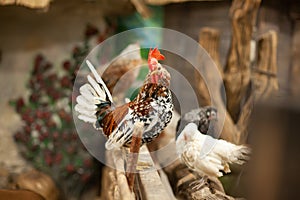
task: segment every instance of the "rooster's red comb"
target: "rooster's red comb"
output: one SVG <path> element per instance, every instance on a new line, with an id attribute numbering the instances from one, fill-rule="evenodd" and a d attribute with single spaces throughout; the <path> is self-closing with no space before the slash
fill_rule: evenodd
<path id="1" fill-rule="evenodd" d="M 164 60 L 165 59 L 164 55 L 162 55 L 158 49 L 159 48 L 154 48 L 153 51 L 150 47 L 149 55 L 148 56 L 148 60 L 151 60 L 151 58 L 154 58 L 158 60 Z"/>

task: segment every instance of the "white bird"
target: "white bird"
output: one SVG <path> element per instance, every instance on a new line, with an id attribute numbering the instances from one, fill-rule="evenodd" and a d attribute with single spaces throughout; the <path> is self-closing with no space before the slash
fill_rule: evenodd
<path id="1" fill-rule="evenodd" d="M 184 128 L 179 136 L 176 141 L 176 147 L 177 153 L 183 163 L 187 165 L 190 169 L 198 173 L 201 177 L 205 178 L 210 177 L 219 177 L 223 176 L 223 173 L 229 173 L 230 169 L 229 164 L 233 164 L 233 163 L 241 165 L 245 163 L 250 157 L 251 149 L 244 145 L 236 145 L 221 139 L 215 139 L 208 135 L 203 134 L 197 129 L 197 125 L 194 123 L 189 123 Z M 205 148 L 205 142 L 210 140 L 210 142 L 215 142 L 211 146 L 212 149 L 208 150 L 206 149 L 207 154 L 203 153 L 203 148 Z"/>

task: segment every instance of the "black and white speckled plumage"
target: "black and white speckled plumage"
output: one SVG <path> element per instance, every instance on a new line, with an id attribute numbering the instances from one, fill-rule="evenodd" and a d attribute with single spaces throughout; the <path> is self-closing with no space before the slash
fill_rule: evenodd
<path id="1" fill-rule="evenodd" d="M 114 108 L 111 96 L 100 76 L 96 72 L 90 62 L 88 65 L 96 78 L 97 82 L 89 76 L 88 77 L 89 82 L 80 88 L 81 95 L 77 98 L 77 104 L 74 109 L 81 114 L 77 117 L 86 122 L 93 123 L 96 129 L 101 129 L 104 134 L 108 139 L 106 143 L 106 148 L 108 149 L 117 148 L 123 146 L 127 146 L 131 143 L 132 133 L 136 122 L 144 122 L 144 132 L 142 138 L 142 144 L 150 142 L 156 138 L 167 125 L 170 121 L 172 117 L 172 111 L 173 107 L 171 91 L 169 90 L 170 78 L 170 74 L 157 61 L 155 69 L 149 72 L 143 85 L 140 89 L 138 96 L 130 102 Z M 153 77 L 159 78 L 153 84 Z"/>

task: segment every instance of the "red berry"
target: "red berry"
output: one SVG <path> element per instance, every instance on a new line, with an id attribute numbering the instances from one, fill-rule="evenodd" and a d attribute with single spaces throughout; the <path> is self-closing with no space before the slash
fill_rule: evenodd
<path id="1" fill-rule="evenodd" d="M 75 148 L 71 146 L 68 146 L 67 148 L 67 152 L 70 154 L 74 154 L 75 152 Z"/>
<path id="2" fill-rule="evenodd" d="M 71 65 L 70 61 L 65 61 L 63 64 L 63 68 L 67 71 L 69 71 L 71 69 Z"/>
<path id="3" fill-rule="evenodd" d="M 44 111 L 43 114 L 43 118 L 45 119 L 49 119 L 51 115 L 52 114 L 48 111 Z"/>
<path id="4" fill-rule="evenodd" d="M 92 165 L 92 160 L 90 159 L 85 159 L 84 162 L 84 166 L 89 167 L 93 166 Z"/>
<path id="5" fill-rule="evenodd" d="M 18 100 L 17 98 L 16 105 L 16 110 L 19 112 L 25 105 L 24 99 L 23 98 L 19 98 Z"/>
<path id="6" fill-rule="evenodd" d="M 90 180 L 91 174 L 89 173 L 84 173 L 86 174 L 82 174 L 80 178 L 81 178 L 82 182 L 86 183 Z"/>
<path id="7" fill-rule="evenodd" d="M 26 125 L 24 129 L 25 129 L 25 133 L 28 135 L 32 134 L 31 133 L 31 127 L 28 125 Z"/>
<path id="8" fill-rule="evenodd" d="M 72 164 L 68 164 L 66 167 L 67 172 L 71 173 L 74 172 L 75 172 L 75 168 Z"/>
<path id="9" fill-rule="evenodd" d="M 36 130 L 40 132 L 42 128 L 42 126 L 38 124 L 36 124 L 35 127 Z"/>
<path id="10" fill-rule="evenodd" d="M 60 81 L 61 86 L 64 87 L 71 87 L 72 85 L 71 81 L 70 80 L 67 76 L 66 76 L 62 77 L 62 79 Z"/>

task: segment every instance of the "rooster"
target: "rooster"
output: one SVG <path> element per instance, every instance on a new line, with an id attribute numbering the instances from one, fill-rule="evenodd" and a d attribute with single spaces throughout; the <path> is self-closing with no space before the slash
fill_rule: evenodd
<path id="1" fill-rule="evenodd" d="M 200 184 L 196 187 L 200 188 L 206 181 L 207 177 L 213 177 L 217 178 L 223 176 L 224 173 L 231 173 L 230 169 L 229 164 L 237 164 L 241 165 L 245 163 L 250 157 L 251 149 L 244 145 L 236 145 L 221 139 L 217 139 L 210 137 L 212 136 L 202 134 L 198 129 L 198 126 L 194 123 L 189 123 L 184 128 L 179 136 L 176 141 L 176 150 L 182 162 L 186 165 L 192 170 L 199 174 L 202 178 L 199 182 Z M 203 148 L 205 148 L 205 141 L 213 142 L 214 145 L 210 151 L 205 155 L 203 155 Z"/>
<path id="2" fill-rule="evenodd" d="M 87 78 L 89 83 L 84 84 L 80 89 L 80 95 L 76 99 L 77 103 L 74 110 L 79 113 L 78 118 L 86 122 L 92 123 L 97 130 L 102 129 L 103 133 L 108 139 L 105 145 L 106 149 L 110 150 L 114 148 L 119 148 L 123 146 L 128 147 L 131 142 L 135 122 L 142 122 L 144 125 L 144 132 L 142 136 L 142 144 L 151 142 L 158 136 L 171 120 L 173 107 L 171 92 L 169 88 L 170 84 L 170 73 L 157 61 L 165 58 L 156 47 L 155 49 L 149 51 L 148 60 L 149 73 L 147 75 L 143 85 L 140 89 L 136 98 L 130 102 L 116 107 L 113 102 L 111 95 L 105 84 L 91 63 L 87 59 L 86 63 L 94 75 L 95 79 L 88 75 Z"/>

